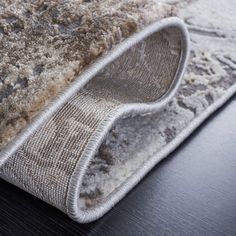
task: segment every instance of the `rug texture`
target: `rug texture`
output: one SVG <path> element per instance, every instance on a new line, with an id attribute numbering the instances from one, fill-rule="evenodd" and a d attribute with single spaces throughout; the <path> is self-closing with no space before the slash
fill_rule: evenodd
<path id="1" fill-rule="evenodd" d="M 214 111 L 233 95 L 236 89 L 236 24 L 233 26 L 230 12 L 236 5 L 234 1 L 194 0 L 183 1 L 131 0 L 116 1 L 112 0 L 40 1 L 21 0 L 15 1 L 8 0 L 0 2 L 0 149 L 0 177 L 36 196 L 61 210 L 78 222 L 90 222 L 102 216 L 133 188 L 150 169 L 173 150 Z M 189 43 L 188 31 L 184 22 L 178 18 L 184 19 L 191 34 L 191 53 L 188 61 Z M 215 10 L 210 7 L 213 3 L 217 6 Z M 188 66 L 183 78 L 187 62 Z"/>

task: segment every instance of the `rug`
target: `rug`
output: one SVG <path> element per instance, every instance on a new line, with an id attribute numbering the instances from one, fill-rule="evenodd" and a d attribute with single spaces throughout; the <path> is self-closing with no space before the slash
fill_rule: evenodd
<path id="1" fill-rule="evenodd" d="M 232 24 L 233 7 L 235 3 L 231 0 L 217 2 L 215 11 L 210 10 L 214 0 L 172 1 L 141 0 L 117 1 L 111 0 L 89 1 L 25 1 L 19 0 L 0 3 L 0 51 L 1 55 L 0 70 L 0 167 L 0 177 L 8 181 L 63 211 L 76 221 L 84 223 L 96 220 L 107 212 L 135 186 L 155 165 L 172 151 L 213 112 L 235 93 L 236 70 L 236 25 Z M 190 41 L 189 43 L 188 29 L 191 35 L 191 53 L 188 61 Z"/>

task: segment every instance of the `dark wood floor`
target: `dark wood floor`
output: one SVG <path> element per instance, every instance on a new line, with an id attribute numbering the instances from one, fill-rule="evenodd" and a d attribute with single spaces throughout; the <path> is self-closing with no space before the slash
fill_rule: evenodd
<path id="1" fill-rule="evenodd" d="M 100 220 L 91 224 L 81 225 L 71 220 L 61 212 L 13 186 L 1 180 L 0 185 L 0 235 L 67 235 L 122 235 L 195 235 L 236 235 L 236 101 L 234 97 L 226 106 L 216 113 L 173 153 L 153 169 L 141 183 L 123 200 L 112 210 Z"/>

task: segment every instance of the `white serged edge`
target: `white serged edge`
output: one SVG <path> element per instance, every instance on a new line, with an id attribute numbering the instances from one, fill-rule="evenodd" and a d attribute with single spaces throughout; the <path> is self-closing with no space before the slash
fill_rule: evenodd
<path id="1" fill-rule="evenodd" d="M 141 180 L 144 176 L 159 160 L 158 157 L 154 163 L 151 158 L 142 168 L 141 170 L 137 170 L 133 175 L 118 188 L 109 195 L 109 197 L 100 204 L 93 208 L 85 210 L 81 210 L 82 206 L 79 198 L 81 185 L 83 180 L 83 178 L 90 163 L 96 152 L 114 123 L 122 117 L 149 112 L 157 112 L 169 102 L 176 92 L 181 82 L 181 79 L 187 65 L 187 61 L 189 54 L 189 35 L 186 27 L 183 21 L 178 18 L 173 17 L 164 19 L 149 26 L 142 31 L 136 34 L 132 37 L 132 41 L 125 41 L 124 43 L 130 43 L 129 47 L 149 36 L 154 33 L 169 27 L 177 27 L 181 33 L 183 46 L 179 67 L 172 84 L 165 96 L 157 102 L 146 104 L 139 103 L 122 105 L 117 109 L 108 114 L 89 141 L 86 148 L 82 154 L 78 162 L 74 172 L 71 178 L 67 196 L 67 214 L 76 221 L 82 223 L 87 223 L 96 220 L 107 212 Z"/>
<path id="2" fill-rule="evenodd" d="M 143 104 L 128 104 L 121 107 L 108 114 L 106 118 L 89 141 L 88 145 L 81 157 L 72 176 L 67 197 L 67 212 L 70 217 L 81 223 L 86 223 L 97 219 L 103 215 L 108 211 L 136 185 L 145 175 L 152 168 L 161 160 L 171 152 L 196 128 L 213 112 L 225 102 L 236 91 L 236 86 L 234 86 L 226 92 L 226 95 L 221 98 L 208 108 L 198 117 L 170 143 L 161 150 L 146 161 L 144 165 L 133 174 L 118 188 L 101 204 L 92 209 L 86 210 L 81 210 L 79 197 L 80 189 L 84 175 L 89 164 L 95 153 L 115 121 L 126 115 L 138 114 L 151 111 L 158 111 L 169 102 L 176 92 L 180 84 L 187 62 L 189 51 L 189 38 L 187 30 L 182 20 L 178 18 L 172 17 L 161 20 L 150 25 L 140 32 L 134 35 L 118 45 L 116 48 L 92 65 L 82 74 L 67 88 L 61 93 L 34 119 L 0 154 L 0 166 L 4 164 L 33 133 L 39 128 L 64 104 L 104 67 L 117 58 L 128 49 L 148 36 L 165 28 L 173 26 L 179 28 L 182 33 L 182 40 L 185 45 L 181 57 L 181 61 L 176 75 L 174 81 L 166 95 L 162 99 L 155 103 Z"/>

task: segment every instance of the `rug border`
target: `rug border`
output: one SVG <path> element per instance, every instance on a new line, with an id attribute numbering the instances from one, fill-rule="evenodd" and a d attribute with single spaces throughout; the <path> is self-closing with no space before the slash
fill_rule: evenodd
<path id="1" fill-rule="evenodd" d="M 169 102 L 176 92 L 181 82 L 181 79 L 187 65 L 187 61 L 189 54 L 189 35 L 186 27 L 183 21 L 176 17 L 170 17 L 155 22 L 145 28 L 122 42 L 115 48 L 91 65 L 66 88 L 46 107 L 13 139 L 0 153 L 0 167 L 15 153 L 17 152 L 19 147 L 24 144 L 30 136 L 46 122 L 57 111 L 91 79 L 102 69 L 117 58 L 134 45 L 156 32 L 157 32 L 169 27 L 175 27 L 180 29 L 183 46 L 179 66 L 172 84 L 165 96 L 157 102 L 141 104 L 143 103 L 128 104 L 121 107 L 108 114 L 106 118 L 90 141 L 78 163 L 70 181 L 68 193 L 66 201 L 67 210 L 67 214 L 76 221 L 82 223 L 86 223 L 95 220 L 103 215 L 108 211 L 130 190 L 138 183 L 141 179 L 157 162 L 157 160 L 154 164 L 150 161 L 144 165 L 140 173 L 137 172 L 118 190 L 101 206 L 89 212 L 84 211 L 80 211 L 79 202 L 79 191 L 83 176 L 90 161 L 98 147 L 101 143 L 114 122 L 125 115 L 133 115 L 145 112 L 157 112 Z"/>
<path id="2" fill-rule="evenodd" d="M 175 76 L 174 83 L 164 98 L 157 102 L 147 104 L 137 103 L 124 105 L 108 114 L 96 131 L 92 138 L 89 141 L 86 148 L 82 154 L 71 178 L 68 190 L 67 201 L 67 213 L 71 218 L 80 223 L 87 223 L 95 220 L 99 218 L 107 212 L 130 190 L 134 187 L 147 172 L 143 174 L 134 174 L 134 180 L 130 180 L 111 194 L 109 199 L 105 201 L 100 205 L 93 209 L 81 211 L 80 209 L 79 192 L 83 177 L 89 164 L 105 137 L 105 136 L 115 122 L 122 117 L 135 115 L 147 112 L 159 112 L 172 98 L 180 85 L 183 74 L 187 65 L 190 49 L 190 41 L 188 31 L 184 22 L 181 19 L 174 17 L 163 19 L 150 25 L 144 30 L 133 36 L 133 44 L 154 33 L 169 27 L 177 27 L 181 32 L 183 47 L 179 67 Z"/>

